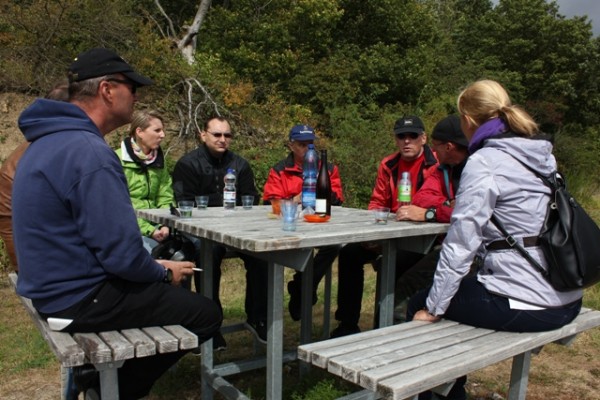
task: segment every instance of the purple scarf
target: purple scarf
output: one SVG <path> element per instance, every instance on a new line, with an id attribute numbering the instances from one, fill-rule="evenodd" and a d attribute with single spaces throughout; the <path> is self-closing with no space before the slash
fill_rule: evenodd
<path id="1" fill-rule="evenodd" d="M 472 154 L 482 147 L 485 140 L 489 138 L 508 131 L 508 127 L 501 118 L 493 118 L 480 126 L 475 132 L 469 144 L 469 153 Z"/>

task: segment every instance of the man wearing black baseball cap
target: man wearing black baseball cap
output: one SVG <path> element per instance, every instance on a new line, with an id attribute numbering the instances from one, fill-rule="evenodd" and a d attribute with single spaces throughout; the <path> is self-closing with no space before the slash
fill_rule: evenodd
<path id="1" fill-rule="evenodd" d="M 397 213 L 400 207 L 398 200 L 398 182 L 403 172 L 408 172 L 412 183 L 412 196 L 422 186 L 428 176 L 432 174 L 437 164 L 437 160 L 433 152 L 426 144 L 427 138 L 422 120 L 416 116 L 404 116 L 396 120 L 393 131 L 397 151 L 386 157 L 380 162 L 375 184 L 368 208 L 373 209 L 383 207 L 389 208 L 392 213 Z M 377 243 L 352 243 L 343 247 L 340 253 L 338 261 L 338 306 L 335 315 L 340 324 L 331 333 L 331 337 L 338 337 L 360 332 L 359 324 L 364 282 L 364 265 L 377 259 L 381 251 Z M 397 257 L 397 276 L 407 268 L 423 257 L 421 254 L 405 251 L 402 256 Z"/>
<path id="2" fill-rule="evenodd" d="M 434 128 L 431 137 L 432 147 L 435 151 L 440 164 L 435 171 L 425 182 L 412 199 L 412 204 L 400 207 L 397 217 L 398 220 L 418 221 L 449 223 L 454 206 L 456 194 L 459 188 L 461 174 L 468 157 L 468 141 L 461 129 L 460 118 L 456 115 L 451 115 L 441 120 Z M 431 284 L 439 256 L 441 247 L 439 244 L 438 246 L 399 277 L 396 284 L 395 297 L 395 318 L 399 321 L 404 321 L 408 298 Z"/>
<path id="3" fill-rule="evenodd" d="M 119 127 L 130 122 L 138 87 L 152 84 L 150 79 L 136 73 L 131 66 L 115 53 L 106 49 L 93 49 L 79 54 L 68 69 L 70 102 L 38 99 L 20 115 L 19 126 L 30 145 L 20 161 L 13 187 L 13 222 L 17 256 L 20 267 L 17 292 L 30 300 L 43 318 L 60 318 L 70 323 L 61 330 L 69 332 L 93 332 L 166 325 L 182 325 L 196 334 L 200 342 L 207 340 L 221 327 L 222 315 L 214 302 L 200 295 L 176 287 L 184 277 L 193 274 L 194 262 L 155 261 L 144 248 L 121 165 L 117 156 L 104 140 L 104 136 Z M 177 352 L 126 361 L 119 371 L 119 393 L 121 399 L 136 399 L 146 396 L 157 379 L 184 354 Z M 74 367 L 74 377 L 79 390 L 99 391 L 99 383 L 92 367 Z M 40 198 L 45 199 L 42 207 L 39 203 Z"/>

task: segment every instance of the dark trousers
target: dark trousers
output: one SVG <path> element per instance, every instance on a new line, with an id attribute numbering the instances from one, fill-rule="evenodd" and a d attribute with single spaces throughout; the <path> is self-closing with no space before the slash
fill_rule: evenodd
<path id="1" fill-rule="evenodd" d="M 247 316 L 249 322 L 256 323 L 267 320 L 268 286 L 268 263 L 255 257 L 241 253 L 236 254 L 243 260 L 246 271 L 246 285 L 245 308 Z M 213 247 L 213 298 L 222 311 L 222 305 L 220 299 L 221 264 L 226 252 L 226 247 L 217 245 Z M 196 291 L 200 292 L 200 287 L 202 272 L 195 272 L 195 281 Z M 202 268 L 200 260 L 197 260 L 197 267 Z"/>
<path id="2" fill-rule="evenodd" d="M 348 326 L 353 326 L 358 325 L 361 310 L 362 298 L 364 287 L 364 264 L 375 261 L 381 252 L 376 247 L 367 247 L 361 243 L 352 243 L 343 247 L 339 254 L 338 267 L 338 307 L 335 314 L 335 318 L 343 325 Z M 396 280 L 405 271 L 422 258 L 423 254 L 405 251 L 398 251 L 396 255 Z"/>
<path id="3" fill-rule="evenodd" d="M 316 292 L 319 284 L 334 261 L 340 252 L 341 246 L 325 246 L 317 248 L 317 253 L 314 258 L 313 263 L 313 299 L 316 299 Z M 293 277 L 293 280 L 290 282 L 292 290 L 297 290 L 297 294 L 301 292 L 302 274 L 301 272 L 296 272 Z"/>
<path id="4" fill-rule="evenodd" d="M 138 283 L 117 279 L 113 279 L 103 283 L 81 302 L 63 311 L 43 316 L 73 319 L 73 322 L 63 331 L 72 332 L 94 332 L 167 325 L 181 325 L 197 335 L 200 344 L 212 337 L 221 326 L 222 314 L 215 303 L 202 295 L 177 287 L 162 283 Z M 186 352 L 176 352 L 126 360 L 118 372 L 119 384 L 119 394 L 121 399 L 137 399 L 147 395 L 156 380 L 183 356 Z"/>
<path id="5" fill-rule="evenodd" d="M 510 309 L 508 298 L 491 293 L 478 281 L 476 276 L 468 276 L 462 280 L 459 289 L 452 299 L 446 312 L 444 318 L 470 325 L 488 329 L 516 332 L 536 332 L 557 329 L 569 323 L 578 315 L 581 308 L 581 300 L 561 308 L 551 308 L 540 310 L 522 310 Z M 429 288 L 419 292 L 410 299 L 407 312 L 407 321 L 412 320 L 416 312 L 424 308 L 429 291 Z"/>

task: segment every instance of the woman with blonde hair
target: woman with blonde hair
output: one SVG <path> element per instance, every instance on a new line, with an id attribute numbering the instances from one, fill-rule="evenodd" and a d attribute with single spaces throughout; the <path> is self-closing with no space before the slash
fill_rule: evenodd
<path id="1" fill-rule="evenodd" d="M 160 208 L 168 208 L 173 201 L 172 180 L 166 166 L 163 152 L 160 145 L 165 136 L 163 118 L 157 111 L 152 110 L 134 111 L 130 128 L 129 137 L 123 140 L 120 147 L 116 152 L 121 161 L 127 181 L 132 204 L 135 209 Z M 159 225 L 138 217 L 138 225 L 143 236 L 146 249 L 150 251 L 159 243 L 169 237 L 169 227 Z"/>
<path id="2" fill-rule="evenodd" d="M 504 236 L 490 220 L 493 214 L 527 251 L 546 269 L 547 263 L 537 240 L 545 218 L 550 190 L 531 170 L 546 176 L 556 170 L 556 162 L 552 152 L 552 144 L 538 132 L 538 126 L 528 113 L 512 103 L 505 89 L 496 81 L 482 80 L 473 83 L 460 93 L 457 103 L 462 129 L 469 140 L 470 157 L 463 171 L 449 230 L 443 244 L 432 287 L 415 295 L 410 301 L 407 313 L 407 321 L 413 319 L 434 322 L 442 318 L 489 329 L 520 332 L 546 331 L 558 328 L 572 321 L 580 311 L 582 294 L 580 289 L 562 292 L 555 290 L 536 268 L 517 251 L 509 246 Z M 465 399 L 464 378 L 459 379 L 446 399 Z M 478 265 L 476 274 L 470 274 L 471 265 Z"/>

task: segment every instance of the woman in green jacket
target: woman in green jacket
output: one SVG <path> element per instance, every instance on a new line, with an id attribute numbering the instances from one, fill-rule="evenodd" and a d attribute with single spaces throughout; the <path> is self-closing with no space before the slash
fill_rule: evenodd
<path id="1" fill-rule="evenodd" d="M 130 195 L 134 209 L 161 208 L 168 208 L 173 201 L 172 180 L 166 167 L 163 153 L 160 144 L 165 136 L 162 117 L 157 111 L 134 111 L 130 129 L 130 136 L 121 142 L 121 147 L 116 152 L 121 161 L 127 181 Z M 144 240 L 145 247 L 150 251 L 157 245 L 169 237 L 169 227 L 158 225 L 144 219 L 138 218 L 138 224 Z"/>

